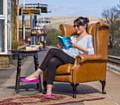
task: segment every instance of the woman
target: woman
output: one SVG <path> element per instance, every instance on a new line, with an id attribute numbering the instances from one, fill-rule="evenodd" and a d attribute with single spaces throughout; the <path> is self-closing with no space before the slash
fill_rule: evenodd
<path id="1" fill-rule="evenodd" d="M 55 78 L 56 68 L 61 65 L 68 63 L 74 64 L 75 58 L 77 56 L 81 54 L 94 54 L 94 50 L 92 42 L 92 35 L 89 35 L 86 30 L 87 26 L 89 21 L 88 18 L 84 17 L 80 17 L 75 20 L 74 21 L 74 28 L 76 29 L 77 33 L 77 35 L 75 35 L 71 36 L 72 48 L 67 49 L 61 48 L 63 47 L 59 44 L 56 46 L 59 48 L 54 49 L 56 48 L 51 48 L 48 52 L 45 58 L 40 66 L 37 71 L 36 71 L 29 76 L 25 78 L 22 79 L 23 82 L 28 82 L 37 81 L 39 77 L 40 74 L 46 70 L 47 70 L 48 74 L 47 85 L 47 91 L 45 95 L 45 97 L 49 98 L 52 97 L 52 90 L 54 78 Z"/>

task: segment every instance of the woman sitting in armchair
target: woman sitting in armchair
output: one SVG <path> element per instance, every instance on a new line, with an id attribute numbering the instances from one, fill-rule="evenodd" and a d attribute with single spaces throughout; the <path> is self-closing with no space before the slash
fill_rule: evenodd
<path id="1" fill-rule="evenodd" d="M 86 29 L 87 29 L 88 24 L 89 20 L 88 18 L 84 17 L 80 17 L 74 20 L 74 27 L 77 33 L 77 35 L 74 35 L 70 37 L 71 39 L 72 47 L 68 49 L 64 49 L 60 44 L 57 44 L 57 47 L 59 48 L 51 48 L 48 52 L 46 56 L 38 69 L 33 73 L 27 77 L 26 78 L 22 78 L 21 81 L 26 82 L 30 82 L 34 81 L 38 82 L 39 81 L 39 77 L 42 73 L 42 71 L 43 73 L 46 69 L 48 73 L 47 82 L 47 90 L 45 95 L 43 95 L 47 98 L 51 98 L 53 96 L 52 93 L 52 89 L 55 76 L 56 72 L 56 68 L 61 65 L 69 63 L 74 64 L 75 58 L 77 56 L 81 54 L 94 54 L 94 50 L 92 40 L 92 35 L 88 34 Z"/>

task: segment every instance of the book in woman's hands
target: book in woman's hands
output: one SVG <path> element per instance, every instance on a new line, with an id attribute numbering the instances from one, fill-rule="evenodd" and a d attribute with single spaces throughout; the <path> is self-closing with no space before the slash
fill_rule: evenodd
<path id="1" fill-rule="evenodd" d="M 66 49 L 68 49 L 72 47 L 71 39 L 72 38 L 68 37 L 64 36 L 66 37 L 58 36 L 58 40 L 61 45 Z"/>

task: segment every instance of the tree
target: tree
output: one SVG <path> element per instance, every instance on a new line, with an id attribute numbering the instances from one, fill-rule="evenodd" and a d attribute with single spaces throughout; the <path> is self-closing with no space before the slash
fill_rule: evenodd
<path id="1" fill-rule="evenodd" d="M 57 42 L 58 42 L 57 37 L 57 36 L 61 34 L 62 33 L 58 32 L 60 31 L 54 28 L 49 28 L 46 30 L 48 34 L 47 35 L 47 44 L 49 45 L 56 46 Z"/>
<path id="2" fill-rule="evenodd" d="M 17 39 L 17 23 L 16 25 L 17 17 L 16 19 L 17 13 L 17 5 L 19 4 L 19 0 L 11 0 L 11 10 L 12 14 L 11 12 L 12 18 L 12 49 L 17 49 L 18 44 Z"/>
<path id="3" fill-rule="evenodd" d="M 106 21 L 109 25 L 110 30 L 109 47 L 114 47 L 116 44 L 116 38 L 119 38 L 120 40 L 120 34 L 119 36 L 120 30 L 120 1 L 119 4 L 118 4 L 115 6 L 109 9 L 107 9 L 103 10 L 102 15 L 102 17 L 106 19 Z"/>

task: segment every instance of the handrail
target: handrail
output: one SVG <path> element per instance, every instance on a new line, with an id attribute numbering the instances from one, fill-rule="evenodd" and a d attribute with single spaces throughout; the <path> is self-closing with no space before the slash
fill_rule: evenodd
<path id="1" fill-rule="evenodd" d="M 120 56 L 118 56 L 108 55 L 108 62 L 111 62 L 116 64 L 120 64 Z"/>
<path id="2" fill-rule="evenodd" d="M 119 59 L 120 61 L 120 56 L 118 56 L 108 55 L 108 58 L 112 58 Z"/>

